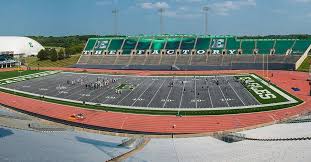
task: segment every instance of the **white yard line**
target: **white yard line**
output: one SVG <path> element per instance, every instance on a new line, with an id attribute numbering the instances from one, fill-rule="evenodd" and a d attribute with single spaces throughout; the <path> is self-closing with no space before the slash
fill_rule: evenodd
<path id="1" fill-rule="evenodd" d="M 228 106 L 229 108 L 230 106 L 228 102 L 227 99 L 224 94 L 222 90 L 218 84 L 218 86 L 219 88 Z"/>
<path id="2" fill-rule="evenodd" d="M 131 94 L 135 91 L 133 90 L 124 97 L 115 104 L 119 104 L 121 102 Z M 141 84 L 147 80 L 143 79 L 145 80 L 141 81 L 135 89 L 139 87 L 141 85 L 143 85 Z"/>
<path id="3" fill-rule="evenodd" d="M 212 108 L 214 108 L 213 102 L 210 94 L 209 87 L 208 89 L 208 93 L 211 104 Z"/>
<path id="4" fill-rule="evenodd" d="M 243 104 L 244 105 L 246 104 L 244 102 L 235 90 L 227 79 L 225 77 L 225 79 L 228 83 L 229 85 L 232 89 L 239 99 Z"/>
<path id="5" fill-rule="evenodd" d="M 166 81 L 168 79 L 165 79 L 161 85 L 153 96 L 150 101 L 147 105 L 146 107 L 150 107 L 149 106 L 154 99 L 157 94 L 162 87 Z"/>
<path id="6" fill-rule="evenodd" d="M 197 98 L 196 85 L 196 77 L 194 77 L 194 82 L 195 96 L 195 108 L 197 108 Z"/>
<path id="7" fill-rule="evenodd" d="M 138 97 L 131 105 L 132 106 L 136 103 L 139 98 L 140 100 L 140 98 L 151 86 L 151 84 L 152 86 L 155 81 L 154 79 L 149 85 L 143 92 L 144 93 L 141 93 Z"/>
<path id="8" fill-rule="evenodd" d="M 123 94 L 121 95 L 116 94 L 115 91 L 118 84 L 117 85 L 111 88 L 109 90 L 106 94 L 104 101 L 101 102 L 104 103 L 112 99 L 112 100 L 117 99 L 122 97 L 127 97 L 125 96 L 129 94 L 124 93 L 125 95 L 123 96 Z M 131 84 L 137 84 L 139 86 L 141 82 L 136 82 L 135 78 L 127 78 L 129 79 L 134 82 L 131 82 Z M 134 92 L 133 91 L 132 89 L 131 92 L 128 93 Z M 101 94 L 104 95 L 105 95 L 105 93 Z M 109 96 L 111 97 L 108 97 Z"/>
<path id="9" fill-rule="evenodd" d="M 105 94 L 109 93 L 115 89 L 115 87 L 120 83 L 114 83 L 116 84 L 111 83 L 110 85 L 105 88 L 105 90 L 98 95 L 96 95 L 98 96 L 89 101 L 91 102 L 95 100 L 96 100 L 102 96 L 107 95 Z M 126 79 L 133 79 L 131 78 L 123 78 L 119 81 L 117 82 L 122 82 Z M 102 101 L 104 102 L 107 100 Z"/>
<path id="10" fill-rule="evenodd" d="M 174 78 L 173 81 L 173 86 L 169 88 L 171 89 L 170 90 L 163 105 L 162 108 L 164 108 L 166 104 L 169 97 L 174 85 Z"/>
<path id="11" fill-rule="evenodd" d="M 186 83 L 186 81 L 183 81 L 182 93 L 181 96 L 179 106 L 178 108 L 180 108 L 182 103 L 183 96 L 184 92 L 184 88 Z"/>

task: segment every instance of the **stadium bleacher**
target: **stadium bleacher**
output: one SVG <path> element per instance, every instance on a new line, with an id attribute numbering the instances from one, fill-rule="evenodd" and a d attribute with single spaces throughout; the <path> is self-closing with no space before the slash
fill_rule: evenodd
<path id="1" fill-rule="evenodd" d="M 311 40 L 285 39 L 239 39 L 233 36 L 215 36 L 207 35 L 203 36 L 189 35 L 156 35 L 154 36 L 139 36 L 117 37 L 110 37 L 90 38 L 85 46 L 83 53 L 80 58 L 75 67 L 87 67 L 91 65 L 96 68 L 107 68 L 118 69 L 125 66 L 129 69 L 135 69 L 138 64 L 141 69 L 144 66 L 150 70 L 157 66 L 157 70 L 162 68 L 166 70 L 172 66 L 178 65 L 181 69 L 200 69 L 204 70 L 213 69 L 226 69 L 226 67 L 232 69 L 261 69 L 263 62 L 269 63 L 269 68 L 274 69 L 294 69 L 297 61 L 306 51 L 311 44 Z M 269 55 L 269 57 L 262 57 L 265 55 Z"/>
<path id="2" fill-rule="evenodd" d="M 5 54 L 0 54 L 0 68 L 5 68 L 12 67 L 18 64 L 20 63 L 14 59 L 13 56 L 12 56 Z"/>

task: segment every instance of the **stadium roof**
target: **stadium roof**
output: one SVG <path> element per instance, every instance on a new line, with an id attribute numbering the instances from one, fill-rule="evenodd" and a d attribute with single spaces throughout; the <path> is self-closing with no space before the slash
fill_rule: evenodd
<path id="1" fill-rule="evenodd" d="M 40 50 L 44 49 L 44 47 L 36 41 L 32 39 L 27 37 L 9 36 L 0 36 L 0 53 L 10 53 L 16 55 L 18 55 L 22 54 L 27 56 L 32 55 L 37 55 Z"/>

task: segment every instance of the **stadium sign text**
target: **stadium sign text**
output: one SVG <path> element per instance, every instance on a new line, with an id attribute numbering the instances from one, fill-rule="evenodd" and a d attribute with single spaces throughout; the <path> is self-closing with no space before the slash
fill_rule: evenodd
<path id="1" fill-rule="evenodd" d="M 200 55 L 204 55 L 209 53 L 210 54 L 218 55 L 222 54 L 222 50 L 197 50 L 196 49 L 195 54 Z M 177 53 L 177 50 L 164 50 L 165 54 L 169 55 L 173 55 Z M 156 55 L 162 54 L 162 50 L 151 50 L 149 54 Z M 189 55 L 191 54 L 191 50 L 180 50 L 179 54 L 180 53 L 182 55 Z M 144 55 L 146 52 L 146 50 L 137 50 L 137 55 Z M 236 54 L 237 52 L 237 50 L 227 50 L 227 54 Z M 117 51 L 116 50 L 115 50 L 108 51 L 108 54 L 111 55 L 116 55 L 117 53 Z"/>
<path id="2" fill-rule="evenodd" d="M 270 92 L 270 91 L 266 89 L 252 78 L 250 77 L 240 77 L 239 80 L 250 89 L 260 97 L 260 98 L 265 99 L 271 99 L 276 98 L 276 96 Z"/>

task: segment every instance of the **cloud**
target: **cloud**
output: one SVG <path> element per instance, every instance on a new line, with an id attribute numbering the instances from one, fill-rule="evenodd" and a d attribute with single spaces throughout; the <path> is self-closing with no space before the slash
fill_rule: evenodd
<path id="1" fill-rule="evenodd" d="M 170 7 L 169 6 L 168 3 L 164 2 L 157 2 L 155 3 L 145 2 L 140 4 L 141 8 L 146 9 L 158 9 L 162 8 L 166 9 Z"/>
<path id="2" fill-rule="evenodd" d="M 252 6 L 252 7 L 256 6 L 256 1 L 254 0 L 239 0 L 237 1 L 228 1 L 218 2 L 214 3 L 209 6 L 212 11 L 219 15 L 227 15 L 232 11 L 241 9 L 243 7 L 247 7 Z"/>

